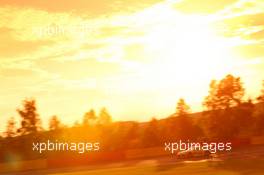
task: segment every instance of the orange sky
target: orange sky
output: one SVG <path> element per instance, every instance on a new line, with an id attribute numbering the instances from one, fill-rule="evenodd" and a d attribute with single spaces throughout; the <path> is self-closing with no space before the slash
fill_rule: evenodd
<path id="1" fill-rule="evenodd" d="M 260 0 L 169 0 L 165 1 L 153 0 L 143 0 L 139 1 L 129 0 L 99 0 L 95 1 L 87 0 L 64 1 L 16 0 L 1 0 L 0 5 L 0 72 L 1 85 L 0 118 L 1 124 L 12 116 L 17 117 L 16 108 L 21 106 L 21 101 L 28 96 L 36 99 L 40 115 L 45 124 L 50 116 L 56 114 L 65 123 L 72 123 L 77 120 L 81 121 L 84 112 L 92 108 L 99 109 L 105 105 L 116 120 L 148 120 L 154 116 L 158 118 L 165 117 L 173 112 L 178 98 L 183 97 L 191 105 L 192 111 L 202 110 L 201 102 L 207 93 L 210 80 L 221 78 L 228 73 L 241 76 L 247 91 L 247 97 L 255 98 L 260 91 L 262 81 L 264 77 L 263 41 L 264 33 L 264 2 Z M 3 123 L 0 128 L 5 127 Z"/>

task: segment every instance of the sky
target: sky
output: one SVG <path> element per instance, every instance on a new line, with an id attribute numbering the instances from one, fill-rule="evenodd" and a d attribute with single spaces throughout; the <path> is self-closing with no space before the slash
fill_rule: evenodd
<path id="1" fill-rule="evenodd" d="M 202 102 L 208 91 L 209 84 L 212 79 L 220 79 L 229 74 L 240 76 L 246 89 L 246 98 L 255 98 L 260 92 L 262 81 L 264 77 L 264 39 L 264 1 L 258 0 L 145 0 L 138 1 L 130 0 L 76 0 L 72 1 L 34 0 L 0 0 L 0 90 L 0 120 L 1 124 L 0 129 L 4 129 L 6 120 L 13 116 L 17 119 L 17 125 L 19 125 L 18 115 L 16 109 L 22 107 L 22 101 L 27 98 L 36 98 L 38 111 L 43 124 L 47 126 L 48 120 L 52 115 L 56 115 L 66 124 L 70 124 L 76 121 L 81 121 L 84 113 L 92 108 L 98 112 L 102 107 L 106 107 L 115 121 L 124 120 L 148 121 L 153 117 L 160 118 L 166 117 L 175 111 L 175 106 L 179 98 L 184 98 L 191 107 L 191 112 L 203 111 Z"/>

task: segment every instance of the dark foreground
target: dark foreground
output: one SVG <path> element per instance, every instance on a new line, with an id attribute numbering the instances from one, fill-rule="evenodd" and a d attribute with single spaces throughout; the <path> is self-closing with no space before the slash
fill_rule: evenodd
<path id="1" fill-rule="evenodd" d="M 264 175 L 264 147 L 260 147 L 252 148 L 248 149 L 244 148 L 244 149 L 235 151 L 229 154 L 219 155 L 211 159 L 199 159 L 179 160 L 174 157 L 162 157 L 154 159 L 142 160 L 137 160 L 121 162 L 117 162 L 109 164 L 88 166 L 84 167 L 66 168 L 60 168 L 56 169 L 44 170 L 21 172 L 17 172 L 14 174 L 20 175 L 170 175 L 174 174 L 187 175 Z M 13 174 L 15 173 L 8 173 Z"/>

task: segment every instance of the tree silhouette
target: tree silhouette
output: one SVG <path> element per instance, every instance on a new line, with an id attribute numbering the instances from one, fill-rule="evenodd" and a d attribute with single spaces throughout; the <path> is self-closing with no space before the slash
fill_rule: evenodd
<path id="1" fill-rule="evenodd" d="M 260 103 L 261 104 L 257 104 L 260 106 L 258 110 L 255 111 L 255 117 L 256 121 L 255 126 L 255 131 L 257 135 L 260 135 L 264 133 L 264 126 L 263 128 L 264 124 L 264 81 L 263 81 L 261 93 L 259 97 L 257 99 Z"/>
<path id="2" fill-rule="evenodd" d="M 8 120 L 7 125 L 7 127 L 5 133 L 4 132 L 5 137 L 12 137 L 16 136 L 16 134 L 15 121 L 13 117 L 12 117 Z"/>
<path id="3" fill-rule="evenodd" d="M 179 116 L 184 116 L 188 114 L 190 109 L 190 107 L 186 104 L 184 99 L 182 98 L 180 98 L 177 104 L 176 109 L 176 115 Z"/>
<path id="4" fill-rule="evenodd" d="M 256 111 L 255 115 L 256 119 L 255 126 L 255 131 L 257 135 L 259 135 L 264 134 L 264 126 L 263 128 L 264 124 L 264 110 L 263 105 L 262 103 L 262 108 L 258 111 Z"/>
<path id="5" fill-rule="evenodd" d="M 139 137 L 139 129 L 140 131 L 139 123 L 135 122 L 134 121 L 128 130 L 127 134 L 126 132 L 125 142 L 128 148 L 131 148 L 136 147 L 137 143 L 138 145 Z"/>
<path id="6" fill-rule="evenodd" d="M 242 99 L 244 95 L 244 89 L 241 82 L 239 77 L 235 77 L 231 75 L 227 75 L 227 76 L 218 82 L 215 80 L 212 81 L 210 85 L 209 95 L 205 98 L 204 105 L 210 112 L 206 114 L 208 114 L 208 120 L 207 118 L 208 123 L 207 127 L 209 136 L 215 138 L 231 138 L 235 136 L 240 132 L 242 127 L 249 125 L 251 121 L 251 117 L 253 110 L 253 106 L 251 101 L 243 103 Z"/>
<path id="7" fill-rule="evenodd" d="M 260 102 L 264 102 L 264 79 L 263 82 L 262 86 L 263 86 L 261 91 L 261 95 L 256 99 Z"/>
<path id="8" fill-rule="evenodd" d="M 73 127 L 80 127 L 81 125 L 78 120 L 76 120 L 73 125 Z"/>
<path id="9" fill-rule="evenodd" d="M 57 130 L 61 128 L 61 123 L 57 116 L 55 115 L 51 117 L 49 123 L 49 129 L 52 130 Z"/>
<path id="10" fill-rule="evenodd" d="M 40 128 L 40 121 L 39 116 L 37 112 L 36 103 L 34 99 L 30 100 L 27 99 L 23 101 L 23 109 L 17 109 L 17 111 L 19 114 L 22 120 L 21 121 L 21 128 L 18 129 L 18 132 L 23 135 L 26 134 L 33 133 L 37 132 Z"/>
<path id="11" fill-rule="evenodd" d="M 142 136 L 141 141 L 142 146 L 146 147 L 150 147 L 157 146 L 159 145 L 161 140 L 160 137 L 159 132 L 160 134 L 159 129 L 159 127 L 158 122 L 156 118 L 152 118 L 152 119 L 147 125 L 144 131 Z"/>
<path id="12" fill-rule="evenodd" d="M 192 139 L 194 135 L 193 130 L 194 132 L 194 127 L 191 119 L 188 115 L 190 108 L 186 103 L 184 99 L 182 97 L 178 102 L 176 108 L 176 115 L 175 120 L 173 123 L 173 132 L 175 132 L 176 138 L 179 139 L 185 140 Z"/>
<path id="13" fill-rule="evenodd" d="M 95 111 L 92 109 L 90 111 L 85 113 L 83 119 L 83 125 L 86 126 L 92 125 L 96 123 L 95 122 L 97 118 Z"/>
<path id="14" fill-rule="evenodd" d="M 99 114 L 98 119 L 98 124 L 101 125 L 106 125 L 111 123 L 112 121 L 112 117 L 111 116 L 108 112 L 106 108 L 102 108 Z"/>
<path id="15" fill-rule="evenodd" d="M 244 89 L 240 80 L 240 77 L 237 77 L 237 78 L 232 75 L 228 75 L 218 83 L 216 80 L 212 80 L 210 86 L 209 95 L 205 98 L 204 105 L 205 106 L 210 110 L 215 110 L 224 109 L 236 106 L 240 104 L 244 95 Z"/>

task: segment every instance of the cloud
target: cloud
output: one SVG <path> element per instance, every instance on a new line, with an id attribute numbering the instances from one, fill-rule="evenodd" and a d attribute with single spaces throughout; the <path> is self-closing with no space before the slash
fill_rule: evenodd
<path id="1" fill-rule="evenodd" d="M 263 12 L 264 8 L 264 2 L 260 0 L 240 0 L 235 3 L 231 5 L 226 7 L 225 9 L 221 11 L 216 14 L 217 18 L 218 18 L 215 23 L 216 24 L 216 28 L 220 34 L 230 38 L 231 37 L 238 37 L 246 41 L 252 41 L 253 45 L 251 46 L 247 45 L 244 51 L 242 49 L 238 49 L 245 53 L 247 57 L 251 53 L 247 53 L 249 46 L 251 51 L 256 45 L 255 51 L 258 50 L 258 53 L 263 53 L 258 49 L 259 47 L 257 46 L 262 44 L 264 40 L 264 20 L 263 22 L 264 14 Z M 255 56 L 255 52 L 251 54 Z"/>
<path id="2" fill-rule="evenodd" d="M 220 34 L 230 38 L 233 37 L 238 37 L 245 40 L 256 42 L 262 42 L 264 39 L 264 23 L 263 19 L 264 17 L 264 13 L 259 13 L 261 14 L 254 14 L 237 16 L 226 19 L 219 21 L 216 22 L 216 29 L 218 32 Z"/>
<path id="3" fill-rule="evenodd" d="M 73 79 L 94 78 L 99 78 L 112 76 L 118 73 L 120 73 L 121 69 L 120 65 L 118 63 L 104 62 L 100 62 L 95 59 L 91 58 L 86 58 L 88 59 L 77 60 L 79 61 L 73 60 L 64 60 L 58 61 L 60 60 L 44 59 L 35 61 L 35 65 L 41 69 L 42 69 L 50 73 L 58 75 L 60 78 L 65 79 Z"/>
<path id="4" fill-rule="evenodd" d="M 264 20 L 263 22 L 264 14 L 264 13 L 256 13 L 258 14 L 253 14 L 237 16 L 230 18 L 229 18 L 223 21 L 226 23 L 226 24 L 231 26 L 235 28 L 247 27 L 254 26 L 259 26 L 264 25 Z"/>
<path id="5" fill-rule="evenodd" d="M 106 44 L 102 43 L 85 43 L 81 45 L 81 49 L 86 50 L 91 50 L 98 49 L 102 48 L 106 46 Z"/>
<path id="6" fill-rule="evenodd" d="M 100 28 L 98 32 L 98 36 L 102 37 L 103 38 L 107 37 L 112 36 L 120 35 L 127 31 L 128 31 L 129 28 L 124 26 L 115 26 L 111 27 L 104 27 Z"/>
<path id="7" fill-rule="evenodd" d="M 237 2 L 229 6 L 228 6 L 223 10 L 218 13 L 221 15 L 227 17 L 231 17 L 247 15 L 254 14 L 263 13 L 264 6 L 264 2 L 261 0 L 238 0 Z"/>
<path id="8" fill-rule="evenodd" d="M 123 12 L 132 11 L 136 9 L 140 9 L 158 2 L 161 0 L 149 0 L 142 2 L 143 1 L 125 0 L 121 0 L 123 1 L 117 0 L 110 1 L 108 0 L 99 0 L 95 1 L 91 0 L 78 0 L 72 1 L 56 0 L 58 1 L 48 0 L 44 1 L 38 0 L 24 0 L 23 2 L 19 0 L 1 0 L 0 5 L 1 6 L 9 6 L 23 8 L 32 8 L 49 12 L 56 12 L 54 13 L 63 12 L 70 12 L 76 14 L 81 14 L 85 15 L 89 17 L 93 17 L 101 15 L 108 15 L 119 12 Z"/>
<path id="9" fill-rule="evenodd" d="M 262 42 L 263 43 L 258 43 L 246 45 L 243 45 L 235 47 L 234 50 L 235 51 L 240 54 L 240 56 L 244 57 L 245 58 L 250 58 L 263 57 L 264 55 L 264 43 Z"/>
<path id="10" fill-rule="evenodd" d="M 250 37 L 252 39 L 257 39 L 255 40 L 260 39 L 264 39 L 264 29 L 263 31 L 264 26 L 264 24 L 262 30 L 257 31 L 251 34 Z"/>
<path id="11" fill-rule="evenodd" d="M 234 3 L 238 1 L 239 0 L 218 0 L 214 1 L 210 0 L 183 0 L 183 1 L 176 3 L 174 7 L 179 11 L 186 13 L 203 14 L 210 14 L 215 13 Z"/>
<path id="12" fill-rule="evenodd" d="M 23 78 L 31 76 L 35 74 L 35 72 L 29 69 L 9 68 L 2 68 L 0 71 L 1 76 L 6 77 L 13 77 L 17 78 L 21 77 Z"/>
<path id="13" fill-rule="evenodd" d="M 1 39 L 0 48 L 1 52 L 0 53 L 0 58 L 4 58 L 6 57 L 8 58 L 13 57 L 17 57 L 23 55 L 29 55 L 36 51 L 42 47 L 47 46 L 52 46 L 54 43 L 54 41 L 50 40 L 40 40 L 36 41 L 26 40 L 27 41 L 18 40 L 14 35 L 14 30 L 5 27 L 1 27 L 3 28 L 0 28 L 0 41 Z"/>

